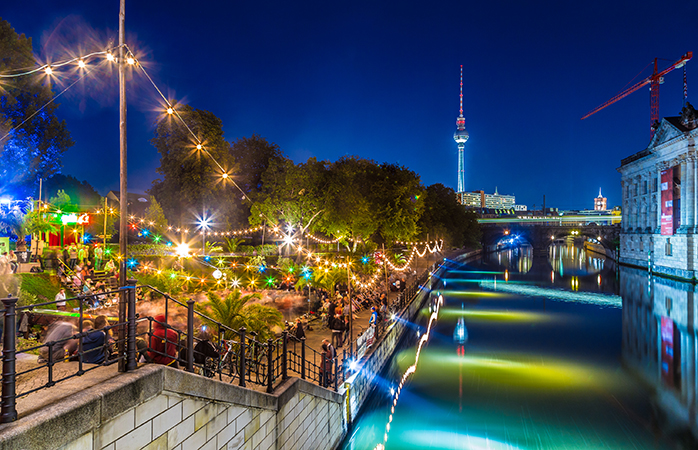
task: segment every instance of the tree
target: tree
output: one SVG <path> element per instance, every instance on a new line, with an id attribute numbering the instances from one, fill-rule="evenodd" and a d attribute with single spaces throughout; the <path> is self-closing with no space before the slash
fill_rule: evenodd
<path id="1" fill-rule="evenodd" d="M 401 166 L 386 163 L 379 165 L 373 161 L 354 157 L 342 157 L 329 167 L 329 181 L 326 194 L 326 211 L 319 220 L 318 227 L 329 235 L 346 237 L 345 244 L 355 252 L 360 242 L 371 240 L 378 242 L 397 240 L 408 240 L 417 234 L 417 222 L 423 209 L 422 188 L 419 175 Z"/>
<path id="2" fill-rule="evenodd" d="M 239 192 L 236 188 L 231 186 L 230 197 L 235 214 L 230 217 L 230 226 L 239 227 L 248 223 L 254 223 L 261 211 L 258 211 L 254 219 L 250 218 L 252 205 L 245 196 L 256 202 L 265 200 L 267 194 L 263 193 L 264 189 L 263 176 L 270 167 L 277 169 L 284 165 L 287 160 L 277 144 L 270 143 L 259 135 L 254 134 L 250 138 L 242 137 L 232 144 L 230 150 L 236 169 L 233 178 L 243 192 Z"/>
<path id="3" fill-rule="evenodd" d="M 254 299 L 262 297 L 257 293 L 242 296 L 240 291 L 236 289 L 223 298 L 211 292 L 207 293 L 208 301 L 201 304 L 195 304 L 196 310 L 214 320 L 201 319 L 215 330 L 218 322 L 234 330 L 239 330 L 243 325 L 248 333 L 257 332 L 257 339 L 263 342 L 273 336 L 272 327 L 283 325 L 283 316 L 276 308 L 269 306 L 253 303 L 249 303 Z M 232 332 L 225 330 L 224 339 L 233 339 Z"/>
<path id="4" fill-rule="evenodd" d="M 329 180 L 329 173 L 327 169 L 327 163 L 318 161 L 314 158 L 310 158 L 307 162 L 296 165 L 290 160 L 284 159 L 272 161 L 262 177 L 262 188 L 257 197 L 257 201 L 251 208 L 250 222 L 253 226 L 266 222 L 270 222 L 275 225 L 282 221 L 295 227 L 305 229 L 312 227 L 316 218 L 325 210 L 326 192 Z"/>
<path id="5" fill-rule="evenodd" d="M 47 178 L 60 171 L 62 164 L 62 155 L 73 143 L 64 121 L 60 121 L 55 117 L 56 103 L 49 103 L 53 96 L 49 78 L 38 75 L 31 75 L 5 79 L 0 90 L 0 143 L 2 147 L 0 155 L 0 186 L 19 197 L 26 197 L 33 193 L 39 178 Z M 17 34 L 8 22 L 0 19 L 0 73 L 18 73 L 37 65 L 33 56 L 31 39 Z"/>
<path id="6" fill-rule="evenodd" d="M 197 143 L 183 124 L 173 116 L 169 116 L 157 125 L 154 137 L 151 142 L 160 154 L 160 166 L 157 170 L 163 177 L 154 182 L 150 192 L 158 201 L 170 223 L 181 225 L 190 221 L 193 214 L 200 214 L 203 208 L 214 208 L 217 214 L 216 221 L 222 221 L 234 211 L 232 202 L 226 201 L 230 195 L 230 186 L 226 186 L 220 169 L 212 157 L 228 171 L 234 168 L 229 145 L 223 138 L 222 121 L 211 112 L 195 109 L 187 105 L 176 107 L 189 127 L 204 144 L 207 151 L 197 149 Z"/>
<path id="7" fill-rule="evenodd" d="M 86 181 L 80 181 L 73 176 L 60 174 L 55 174 L 43 182 L 43 187 L 47 197 L 52 195 L 56 195 L 58 191 L 63 191 L 72 199 L 73 203 L 79 207 L 83 211 L 91 208 L 104 206 L 102 198 L 96 190 Z"/>
<path id="8" fill-rule="evenodd" d="M 159 230 L 167 230 L 168 224 L 163 209 L 154 196 L 150 196 L 150 206 L 146 209 L 144 218 L 146 223 L 150 224 L 152 221 L 153 225 L 152 226 Z"/>
<path id="9" fill-rule="evenodd" d="M 40 236 L 44 233 L 52 233 L 58 231 L 58 226 L 53 222 L 49 220 L 46 213 L 41 213 L 37 211 L 30 211 L 24 218 L 23 230 L 27 234 Z"/>
<path id="10" fill-rule="evenodd" d="M 77 212 L 77 208 L 75 204 L 74 206 L 71 201 L 71 197 L 63 190 L 58 190 L 55 197 L 51 197 L 48 202 L 59 210 L 63 212 Z"/>
<path id="11" fill-rule="evenodd" d="M 427 234 L 430 240 L 444 238 L 445 246 L 459 248 L 463 247 L 474 248 L 479 248 L 481 233 L 476 214 L 459 203 L 455 191 L 438 183 L 427 187 L 424 199 L 425 209 L 418 223 L 420 231 L 420 239 L 427 240 Z"/>

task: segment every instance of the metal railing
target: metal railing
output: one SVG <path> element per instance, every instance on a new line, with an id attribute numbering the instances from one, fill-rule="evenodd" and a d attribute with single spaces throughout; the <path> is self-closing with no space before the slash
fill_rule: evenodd
<path id="1" fill-rule="evenodd" d="M 25 306 L 17 306 L 18 297 L 2 298 L 3 311 L 2 394 L 0 412 L 0 423 L 12 422 L 17 419 L 16 404 L 17 399 L 74 377 L 82 375 L 101 366 L 108 365 L 124 360 L 128 368 L 135 368 L 135 353 L 112 354 L 111 349 L 115 348 L 123 341 L 127 348 L 135 347 L 135 335 L 128 335 L 124 332 L 130 322 L 108 324 L 100 329 L 91 329 L 83 330 L 85 321 L 91 317 L 85 313 L 90 296 L 80 296 L 68 299 L 46 302 Z M 77 301 L 78 307 L 76 313 L 61 313 L 65 320 L 57 324 L 48 332 L 44 343 L 19 350 L 16 345 L 18 315 L 49 306 L 54 306 L 61 301 Z M 36 366 L 17 372 L 16 363 L 18 353 L 40 353 Z M 135 292 L 130 284 L 122 289 L 103 293 L 104 296 L 126 290 L 129 304 L 135 304 Z M 17 392 L 17 379 L 24 376 L 33 380 L 21 392 Z M 113 328 L 118 331 L 117 339 L 110 339 L 110 332 Z M 60 364 L 74 361 L 78 364 Z M 45 374 L 40 372 L 45 369 Z"/>
<path id="2" fill-rule="evenodd" d="M 17 307 L 17 297 L 2 298 L 4 328 L 2 362 L 2 392 L 0 408 L 0 424 L 17 420 L 16 402 L 19 398 L 106 365 L 124 361 L 123 371 L 134 371 L 138 362 L 154 362 L 175 366 L 181 365 L 184 370 L 246 387 L 248 383 L 265 387 L 270 394 L 278 384 L 293 375 L 325 387 L 336 389 L 350 374 L 346 349 L 340 366 L 338 356 L 331 357 L 306 345 L 305 339 L 293 339 L 285 329 L 279 337 L 262 342 L 243 327 L 236 330 L 209 317 L 194 308 L 196 301 L 189 299 L 186 304 L 151 286 L 136 286 L 136 280 L 129 280 L 126 287 L 98 294 L 105 295 L 125 293 L 128 314 L 125 322 L 108 325 L 101 330 L 83 330 L 84 321 L 89 319 L 87 304 L 93 295 L 81 295 L 63 301 L 79 303 L 74 313 L 60 313 L 67 318 L 69 332 L 60 334 L 57 338 L 29 348 L 17 350 L 17 315 L 56 304 L 62 300 Z M 137 291 L 149 291 L 160 294 L 164 299 L 164 322 L 153 317 L 137 315 Z M 421 289 L 437 266 L 434 264 L 409 285 L 392 303 L 388 314 L 401 315 L 408 304 Z M 390 317 L 386 317 L 370 328 L 374 335 L 370 341 L 364 333 L 348 346 L 357 350 L 354 354 L 363 356 L 370 345 L 382 338 L 390 323 Z M 44 356 L 36 366 L 17 373 L 16 361 L 18 354 L 37 351 Z M 43 369 L 47 370 L 45 377 L 37 377 L 35 384 L 20 392 L 16 391 L 18 378 Z M 186 330 L 180 330 L 167 323 L 173 308 L 184 308 L 186 312 Z M 195 335 L 196 322 L 213 324 L 212 334 L 217 338 L 206 342 Z M 122 344 L 124 351 L 107 355 L 107 349 L 118 349 Z M 110 329 L 117 331 L 115 339 L 108 339 Z M 67 352 L 68 343 L 74 344 L 75 349 Z M 105 358 L 95 357 L 101 352 Z"/>

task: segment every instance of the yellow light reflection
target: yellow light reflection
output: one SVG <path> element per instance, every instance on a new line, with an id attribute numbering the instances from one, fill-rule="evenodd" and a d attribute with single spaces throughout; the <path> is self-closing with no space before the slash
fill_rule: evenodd
<path id="1" fill-rule="evenodd" d="M 542 392 L 555 390 L 596 389 L 607 383 L 613 377 L 599 369 L 578 363 L 550 357 L 543 359 L 537 356 L 518 353 L 500 354 L 496 357 L 478 354 L 468 354 L 466 345 L 466 354 L 460 357 L 455 350 L 448 352 L 444 350 L 424 352 L 421 356 L 421 375 L 431 378 L 432 382 L 438 383 L 440 379 L 452 378 L 451 368 L 457 371 L 458 367 L 462 367 L 463 376 L 496 386 L 505 386 L 518 390 L 538 390 Z M 397 360 L 401 366 L 409 362 Z"/>
<path id="2" fill-rule="evenodd" d="M 542 322 L 550 320 L 550 316 L 544 314 L 522 311 L 490 310 L 478 310 L 442 308 L 440 313 L 441 317 L 466 317 L 475 320 L 482 320 L 506 322 Z"/>

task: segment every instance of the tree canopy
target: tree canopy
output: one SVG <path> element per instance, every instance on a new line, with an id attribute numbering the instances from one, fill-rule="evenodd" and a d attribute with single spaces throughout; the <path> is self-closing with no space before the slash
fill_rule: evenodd
<path id="1" fill-rule="evenodd" d="M 481 233 L 476 214 L 459 203 L 454 190 L 438 183 L 427 187 L 424 198 L 424 211 L 419 220 L 418 225 L 420 232 L 419 237 L 424 240 L 439 237 L 443 238 L 447 247 L 462 247 L 479 248 Z"/>
<path id="2" fill-rule="evenodd" d="M 5 80 L 0 88 L 0 184 L 0 194 L 8 193 L 16 197 L 26 197 L 34 192 L 39 178 L 47 178 L 61 171 L 63 154 L 73 143 L 64 120 L 60 121 L 56 118 L 55 111 L 58 105 L 50 101 L 53 96 L 50 84 L 50 79 L 38 76 L 21 76 Z M 36 67 L 36 62 L 33 56 L 31 39 L 22 34 L 17 34 L 7 21 L 0 19 L 0 73 L 16 73 L 29 67 Z"/>
<path id="3" fill-rule="evenodd" d="M 218 213 L 225 217 L 232 211 L 232 204 L 220 200 L 229 196 L 228 186 L 224 185 L 221 171 L 205 151 L 197 149 L 197 143 L 183 124 L 175 118 L 168 116 L 157 125 L 152 143 L 160 154 L 160 166 L 157 170 L 163 177 L 154 182 L 150 192 L 160 203 L 170 223 L 180 225 L 191 221 L 192 214 L 202 214 L 202 210 L 215 206 Z M 234 168 L 229 144 L 223 137 L 222 121 L 211 112 L 197 109 L 185 105 L 178 107 L 179 114 L 183 117 L 189 127 L 205 145 L 205 149 L 228 171 Z"/>

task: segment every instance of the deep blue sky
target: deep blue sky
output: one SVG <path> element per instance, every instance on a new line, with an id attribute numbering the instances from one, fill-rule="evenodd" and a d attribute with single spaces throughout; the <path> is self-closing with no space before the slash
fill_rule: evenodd
<path id="1" fill-rule="evenodd" d="M 153 0 L 126 2 L 127 41 L 168 96 L 220 116 L 228 141 L 257 133 L 276 144 L 297 163 L 311 156 L 332 161 L 347 154 L 402 164 L 419 173 L 425 185 L 439 182 L 456 188 L 457 147 L 452 138 L 458 113 L 459 64 L 464 64 L 464 113 L 471 138 L 466 145 L 466 188 L 517 195 L 517 203 L 540 206 L 545 193 L 548 207 L 591 208 L 600 186 L 612 206 L 620 204 L 619 160 L 645 148 L 649 140 L 649 92 L 645 88 L 581 122 L 580 117 L 624 88 L 655 56 L 673 61 L 688 51 L 698 51 L 698 2 L 689 0 L 645 1 L 472 1 L 234 2 L 193 2 Z M 92 77 L 64 94 L 58 116 L 65 119 L 76 143 L 65 155 L 63 172 L 88 181 L 102 193 L 118 187 L 118 114 L 117 77 Z M 28 0 L 3 4 L 2 15 L 18 32 L 34 38 L 34 51 L 41 60 L 58 57 L 60 49 L 95 48 L 117 39 L 119 0 L 55 2 Z M 129 190 L 143 192 L 157 176 L 158 154 L 150 144 L 159 99 L 141 76 L 129 84 Z M 660 90 L 660 116 L 677 115 L 682 105 L 682 72 L 670 72 Z M 689 100 L 698 103 L 698 56 L 688 64 Z"/>

